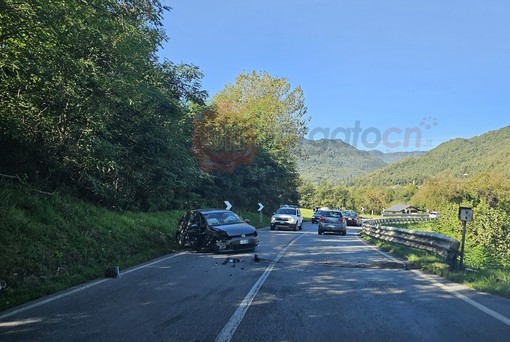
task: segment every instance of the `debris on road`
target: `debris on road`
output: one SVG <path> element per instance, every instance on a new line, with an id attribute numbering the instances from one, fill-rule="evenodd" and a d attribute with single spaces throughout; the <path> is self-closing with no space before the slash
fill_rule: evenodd
<path id="1" fill-rule="evenodd" d="M 229 257 L 225 259 L 222 264 L 224 265 L 228 263 L 239 263 L 240 261 L 240 259 L 236 258 Z"/>
<path id="2" fill-rule="evenodd" d="M 120 277 L 120 270 L 118 266 L 116 266 L 111 268 L 110 268 L 105 271 L 105 277 L 110 278 L 116 278 Z"/>

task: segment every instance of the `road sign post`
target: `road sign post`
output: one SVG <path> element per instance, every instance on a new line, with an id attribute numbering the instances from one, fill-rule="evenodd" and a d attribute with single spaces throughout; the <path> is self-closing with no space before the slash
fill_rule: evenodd
<path id="1" fill-rule="evenodd" d="M 263 222 L 263 215 L 262 211 L 264 207 L 264 205 L 263 204 L 259 202 L 258 204 L 259 206 L 258 212 L 259 210 L 260 224 L 264 223 Z"/>
<path id="2" fill-rule="evenodd" d="M 463 207 L 459 207 L 459 218 L 462 222 L 462 236 L 460 262 L 459 269 L 462 270 L 463 268 L 464 252 L 466 231 L 467 221 L 473 221 L 473 212 L 471 208 Z"/>

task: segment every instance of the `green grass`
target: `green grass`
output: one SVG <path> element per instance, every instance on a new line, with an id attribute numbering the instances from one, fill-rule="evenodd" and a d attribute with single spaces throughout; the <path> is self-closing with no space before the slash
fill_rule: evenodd
<path id="1" fill-rule="evenodd" d="M 510 298 L 510 270 L 499 270 L 491 269 L 476 271 L 467 269 L 463 270 L 451 270 L 449 266 L 438 256 L 430 252 L 408 247 L 394 243 L 386 242 L 362 235 L 364 239 L 380 248 L 405 260 L 410 268 L 415 268 L 439 275 L 452 281 L 463 284 L 479 291 L 493 294 L 508 298 Z"/>
<path id="2" fill-rule="evenodd" d="M 379 219 L 384 218 L 380 215 L 374 215 L 358 213 L 359 217 L 363 218 L 364 219 Z"/>
<path id="3" fill-rule="evenodd" d="M 313 214 L 314 213 L 312 209 L 302 208 L 300 208 L 300 210 L 303 216 L 304 221 L 306 222 L 311 221 Z"/>
<path id="4" fill-rule="evenodd" d="M 269 217 L 265 215 L 262 216 L 262 221 L 261 223 L 260 217 L 260 213 L 258 212 L 241 212 L 240 215 L 243 219 L 248 219 L 250 224 L 257 228 L 269 227 L 270 225 L 270 217 Z"/>

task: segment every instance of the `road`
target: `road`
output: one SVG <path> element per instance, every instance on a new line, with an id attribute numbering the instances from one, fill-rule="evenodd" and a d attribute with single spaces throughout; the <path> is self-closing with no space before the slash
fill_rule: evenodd
<path id="1" fill-rule="evenodd" d="M 9 341 L 414 341 L 510 341 L 510 300 L 480 293 L 431 275 L 401 267 L 401 263 L 362 241 L 357 235 L 358 229 L 350 227 L 347 236 L 317 235 L 316 226 L 306 222 L 302 232 L 260 230 L 261 244 L 254 253 L 223 255 L 184 252 L 170 255 L 128 270 L 121 270 L 121 278 L 103 279 L 0 313 L 0 341 Z M 255 261 L 255 252 L 261 260 Z"/>

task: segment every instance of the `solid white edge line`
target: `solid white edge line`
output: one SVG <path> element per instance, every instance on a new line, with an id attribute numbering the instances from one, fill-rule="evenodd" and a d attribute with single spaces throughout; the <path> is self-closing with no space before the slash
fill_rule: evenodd
<path id="1" fill-rule="evenodd" d="M 293 240 L 284 248 L 280 252 L 266 269 L 264 272 L 254 285 L 238 307 L 237 309 L 226 324 L 215 340 L 217 342 L 229 342 L 232 338 L 236 330 L 244 317 L 252 302 L 255 297 L 269 275 L 277 263 L 290 246 L 300 239 L 305 234 L 301 234 Z"/>
<path id="2" fill-rule="evenodd" d="M 7 313 L 0 316 L 0 320 L 10 317 L 29 310 L 46 304 L 60 299 L 65 297 L 85 290 L 93 287 L 109 280 L 110 279 L 103 279 L 101 280 L 95 281 L 86 285 L 80 286 L 73 290 L 57 295 L 51 297 L 47 299 L 39 301 L 33 304 L 19 308 Z M 187 253 L 188 252 L 182 252 L 180 253 L 171 255 L 171 256 L 163 258 L 147 264 L 142 265 L 121 273 L 121 275 L 130 273 L 144 268 L 149 267 L 160 262 L 168 260 Z"/>
<path id="3" fill-rule="evenodd" d="M 483 312 L 498 320 L 507 325 L 510 326 L 510 319 L 489 308 L 462 294 L 452 289 L 448 288 L 448 286 L 436 281 L 431 277 L 417 270 L 410 270 L 416 274 L 420 277 L 429 281 L 434 285 L 450 293 L 456 297 L 473 306 Z"/>
<path id="4" fill-rule="evenodd" d="M 448 286 L 437 281 L 430 276 L 426 274 L 419 270 L 410 270 L 421 278 L 426 280 L 435 286 L 451 294 L 461 300 L 467 303 L 485 313 L 507 325 L 510 326 L 510 318 L 507 317 L 489 308 L 462 294 L 457 291 L 450 288 Z M 388 258 L 394 262 L 401 263 L 401 262 L 390 255 L 380 250 L 376 247 L 362 240 L 366 244 L 371 247 L 376 251 Z"/>

